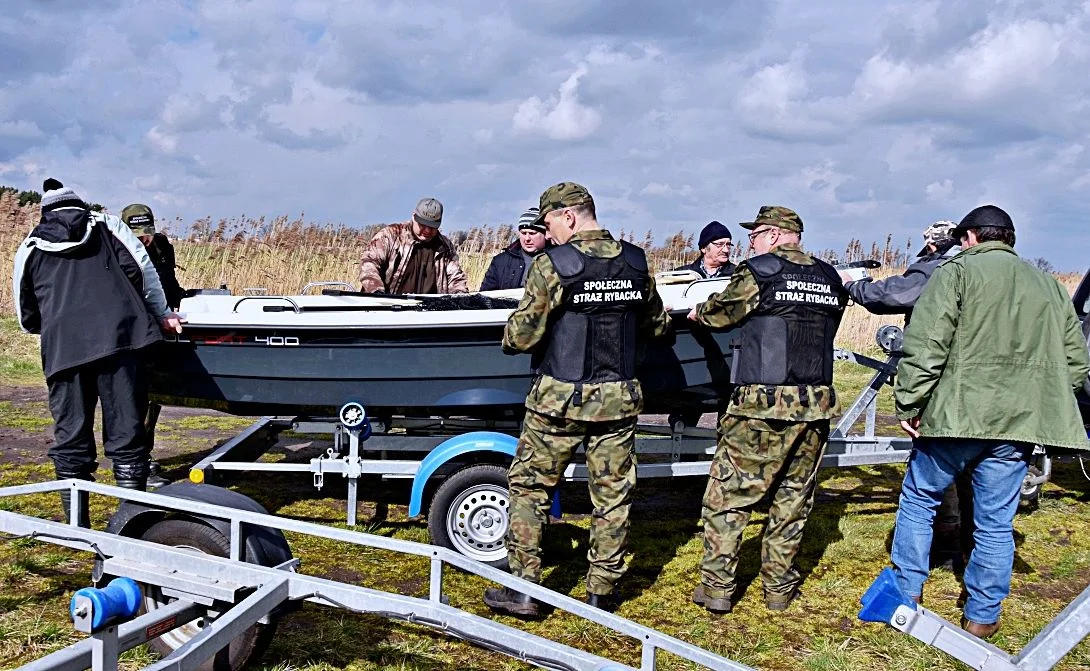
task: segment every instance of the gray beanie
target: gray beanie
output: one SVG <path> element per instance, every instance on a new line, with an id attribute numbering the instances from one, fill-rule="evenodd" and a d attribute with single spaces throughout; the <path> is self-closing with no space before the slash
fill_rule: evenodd
<path id="1" fill-rule="evenodd" d="M 48 177 L 43 184 L 43 194 L 41 203 L 42 213 L 65 207 L 78 207 L 84 209 L 89 209 L 84 200 L 70 188 L 66 187 L 59 181 Z"/>

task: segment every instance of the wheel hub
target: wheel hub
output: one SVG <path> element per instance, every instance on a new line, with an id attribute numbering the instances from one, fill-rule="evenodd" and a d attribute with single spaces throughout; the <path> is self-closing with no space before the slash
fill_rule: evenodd
<path id="1" fill-rule="evenodd" d="M 470 488 L 461 493 L 450 508 L 447 521 L 448 534 L 458 551 L 479 561 L 494 561 L 506 555 L 505 539 L 509 523 L 509 496 L 505 489 L 494 485 L 482 484 Z"/>

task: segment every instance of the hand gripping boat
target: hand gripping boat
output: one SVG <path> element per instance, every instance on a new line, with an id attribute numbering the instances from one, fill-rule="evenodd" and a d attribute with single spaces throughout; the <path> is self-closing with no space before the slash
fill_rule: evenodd
<path id="1" fill-rule="evenodd" d="M 500 345 L 504 326 L 522 290 L 446 296 L 379 296 L 355 293 L 348 285 L 307 295 L 310 285 L 294 296 L 200 294 L 184 299 L 180 310 L 187 321 L 183 335 L 171 336 L 157 354 L 151 377 L 152 398 L 162 404 L 210 408 L 241 415 L 295 415 L 332 416 L 347 399 L 361 402 L 372 416 L 519 418 L 532 379 L 531 356 L 505 356 Z M 658 290 L 673 319 L 674 335 L 661 341 L 643 343 L 638 356 L 638 376 L 646 393 L 646 413 L 700 413 L 715 410 L 718 397 L 728 386 L 730 345 L 734 332 L 712 332 L 685 319 L 690 308 L 725 287 L 726 279 L 702 280 L 689 271 L 660 273 Z"/>

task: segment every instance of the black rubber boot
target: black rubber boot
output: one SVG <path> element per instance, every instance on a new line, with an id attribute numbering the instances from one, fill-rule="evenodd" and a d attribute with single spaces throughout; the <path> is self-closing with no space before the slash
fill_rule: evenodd
<path id="1" fill-rule="evenodd" d="M 147 490 L 155 490 L 172 482 L 161 475 L 161 467 L 158 461 L 151 461 L 149 464 L 149 472 L 146 483 Z"/>
<path id="2" fill-rule="evenodd" d="M 89 517 L 89 498 L 87 494 L 84 494 L 79 508 L 77 525 L 84 528 L 90 528 Z M 71 523 L 70 515 L 72 490 L 66 489 L 60 492 L 60 497 L 65 523 Z M 95 479 L 90 474 L 82 472 L 69 472 L 61 470 L 56 470 L 56 480 L 76 479 L 81 480 L 92 481 Z"/>
<path id="3" fill-rule="evenodd" d="M 113 469 L 115 480 L 118 487 L 135 490 L 146 491 L 149 472 L 149 467 L 148 462 L 135 464 L 114 464 Z"/>
<path id="4" fill-rule="evenodd" d="M 506 587 L 500 588 L 489 588 L 485 590 L 484 600 L 487 605 L 494 610 L 522 617 L 535 617 L 539 615 L 538 603 L 530 596 Z"/>
<path id="5" fill-rule="evenodd" d="M 611 613 L 616 611 L 620 604 L 620 600 L 618 592 L 614 591 L 608 594 L 603 594 L 587 593 L 586 599 L 586 603 L 591 606 Z"/>

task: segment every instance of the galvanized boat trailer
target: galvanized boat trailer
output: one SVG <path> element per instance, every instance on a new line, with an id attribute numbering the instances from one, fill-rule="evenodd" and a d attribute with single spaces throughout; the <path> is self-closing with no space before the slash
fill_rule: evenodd
<path id="1" fill-rule="evenodd" d="M 864 621 L 884 623 L 948 654 L 972 668 L 981 671 L 1045 671 L 1052 668 L 1090 633 L 1090 587 L 1088 587 L 1017 654 L 1013 656 L 962 629 L 912 601 L 900 588 L 892 569 L 887 568 L 878 577 L 861 599 L 862 608 L 858 617 Z"/>
<path id="2" fill-rule="evenodd" d="M 235 499 L 229 506 L 204 503 L 225 491 L 210 485 L 175 484 L 174 495 L 143 493 L 75 479 L 1 488 L 0 498 L 69 490 L 72 494 L 72 520 L 76 519 L 79 500 L 92 492 L 124 501 L 117 514 L 131 522 L 140 515 L 153 515 L 155 520 L 138 537 L 84 528 L 0 510 L 0 532 L 95 553 L 97 577 L 124 576 L 101 590 L 79 590 L 72 600 L 71 613 L 76 628 L 90 637 L 21 667 L 25 671 L 116 670 L 119 653 L 146 642 L 166 656 L 146 669 L 238 669 L 260 657 L 286 607 L 303 601 L 393 619 L 435 630 L 545 669 L 614 671 L 635 668 L 465 611 L 451 605 L 443 593 L 444 571 L 448 565 L 528 594 L 554 608 L 591 621 L 636 640 L 641 646 L 639 669 L 653 670 L 660 650 L 713 670 L 742 671 L 751 668 L 475 561 L 449 549 L 296 521 L 256 512 L 261 507 Z M 283 542 L 284 531 L 430 559 L 428 598 L 418 598 L 296 573 L 299 560 L 258 546 Z M 219 551 L 208 552 L 198 538 L 218 537 Z"/>

